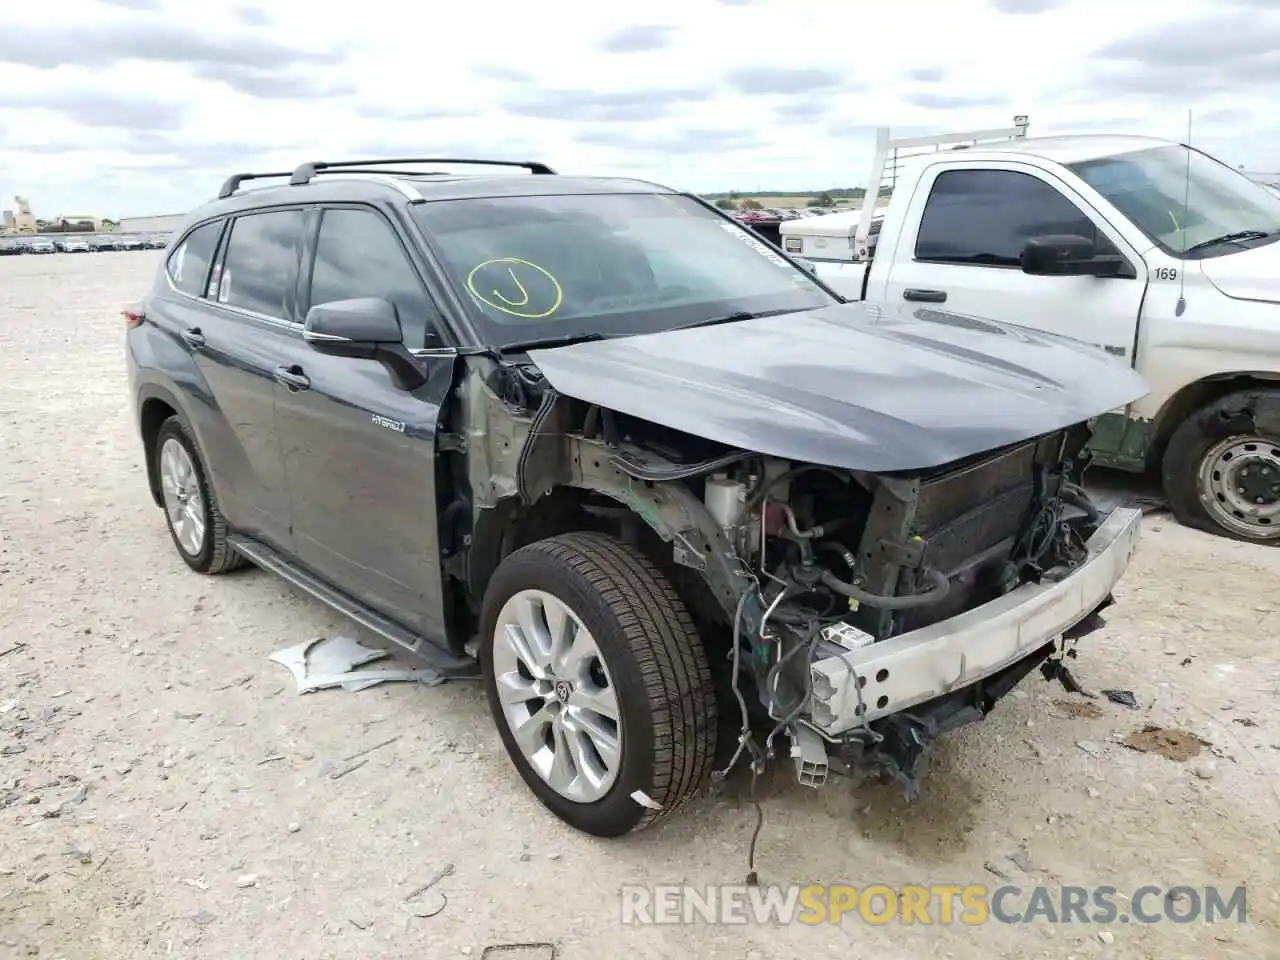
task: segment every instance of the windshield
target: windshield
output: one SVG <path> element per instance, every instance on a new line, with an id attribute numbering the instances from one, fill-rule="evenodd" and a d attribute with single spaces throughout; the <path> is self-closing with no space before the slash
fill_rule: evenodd
<path id="1" fill-rule="evenodd" d="M 1198 151 L 1177 143 L 1073 164 L 1068 167 L 1113 204 L 1153 242 L 1170 255 L 1208 257 L 1238 252 L 1241 244 L 1229 242 L 1212 243 L 1219 238 L 1234 237 L 1251 246 L 1280 239 L 1280 198 L 1243 174 Z"/>
<path id="2" fill-rule="evenodd" d="M 426 203 L 417 212 L 460 287 L 469 293 L 476 315 L 492 343 L 502 346 L 593 335 L 613 336 L 655 332 L 736 315 L 804 311 L 839 302 L 807 274 L 758 237 L 685 196 L 665 194 L 606 194 L 472 199 Z"/>

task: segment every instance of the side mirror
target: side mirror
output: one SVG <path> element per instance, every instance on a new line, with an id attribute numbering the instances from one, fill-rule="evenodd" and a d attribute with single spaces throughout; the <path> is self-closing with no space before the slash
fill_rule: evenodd
<path id="1" fill-rule="evenodd" d="M 358 298 L 318 304 L 309 309 L 303 327 L 303 339 L 317 352 L 331 356 L 376 360 L 384 366 L 398 387 L 405 390 L 415 390 L 427 380 L 416 360 L 406 348 L 396 306 L 384 298 Z"/>
<path id="2" fill-rule="evenodd" d="M 794 262 L 812 275 L 817 276 L 818 272 L 817 265 L 813 262 L 804 258 L 793 258 Z"/>
<path id="3" fill-rule="evenodd" d="M 310 308 L 304 322 L 303 339 L 319 352 L 334 356 L 372 358 L 380 349 L 403 344 L 403 335 L 396 306 L 383 298 L 359 298 L 318 304 Z"/>
<path id="4" fill-rule="evenodd" d="M 1075 276 L 1116 277 L 1125 272 L 1126 260 L 1119 255 L 1099 255 L 1094 241 L 1080 235 L 1065 234 L 1030 238 L 1026 243 L 1020 257 L 1022 271 L 1030 275 L 1047 276 Z"/>

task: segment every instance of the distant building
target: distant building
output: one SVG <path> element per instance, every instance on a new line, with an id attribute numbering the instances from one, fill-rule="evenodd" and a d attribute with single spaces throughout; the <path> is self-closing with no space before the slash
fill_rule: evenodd
<path id="1" fill-rule="evenodd" d="M 13 223 L 11 229 L 20 233 L 36 233 L 38 229 L 37 220 L 31 212 L 30 202 L 24 196 L 14 196 L 16 211 L 13 216 Z"/>
<path id="2" fill-rule="evenodd" d="M 171 215 L 160 215 L 126 218 L 121 219 L 116 228 L 119 233 L 168 233 L 177 230 L 187 218 L 187 214 L 173 214 Z"/>
<path id="3" fill-rule="evenodd" d="M 49 230 L 53 232 L 71 233 L 76 232 L 92 233 L 101 232 L 105 229 L 103 219 L 94 215 L 80 214 L 72 214 L 70 215 L 58 215 L 51 220 Z"/>

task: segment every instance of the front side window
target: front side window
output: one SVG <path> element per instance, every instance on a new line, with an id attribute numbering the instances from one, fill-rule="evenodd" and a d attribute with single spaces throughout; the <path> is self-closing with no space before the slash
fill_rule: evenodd
<path id="1" fill-rule="evenodd" d="M 216 284 L 218 302 L 273 319 L 286 319 L 288 315 L 286 304 L 297 283 L 300 242 L 305 214 L 299 210 L 282 210 L 240 215 L 233 221 L 220 275 Z"/>
<path id="2" fill-rule="evenodd" d="M 203 295 L 210 265 L 215 255 L 223 224 L 220 220 L 199 226 L 191 232 L 173 252 L 167 260 L 166 269 L 173 284 L 180 292 L 197 297 Z M 101 238 L 94 237 L 95 242 Z"/>
<path id="3" fill-rule="evenodd" d="M 1280 239 L 1280 197 L 1245 175 L 1196 150 L 1180 144 L 1167 145 L 1070 164 L 1069 168 L 1097 191 L 1163 251 L 1173 256 L 1203 258 L 1238 252 L 1244 246 L 1257 246 Z"/>
<path id="4" fill-rule="evenodd" d="M 803 271 L 755 235 L 684 196 L 664 194 L 601 194 L 468 199 L 423 203 L 416 212 L 458 286 L 465 291 L 488 340 L 500 346 L 586 335 L 621 336 L 660 331 L 740 314 L 781 313 L 814 309 L 838 302 Z"/>
<path id="5" fill-rule="evenodd" d="M 1035 237 L 1066 234 L 1081 235 L 1096 243 L 1098 254 L 1114 254 L 1115 248 L 1087 215 L 1053 186 L 1030 174 L 1005 170 L 952 170 L 938 174 L 927 199 L 914 252 L 917 260 L 981 266 L 1019 267 L 1026 242 Z"/>
<path id="6" fill-rule="evenodd" d="M 396 306 L 407 346 L 413 348 L 426 346 L 428 329 L 438 330 L 435 309 L 390 225 L 373 210 L 354 208 L 327 209 L 322 216 L 312 272 L 309 303 L 313 305 L 348 299 L 372 297 L 384 298 Z"/>

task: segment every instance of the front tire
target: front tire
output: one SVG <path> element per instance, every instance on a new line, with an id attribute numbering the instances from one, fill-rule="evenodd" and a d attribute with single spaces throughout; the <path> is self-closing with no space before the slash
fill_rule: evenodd
<path id="1" fill-rule="evenodd" d="M 162 503 L 170 536 L 179 554 L 191 569 L 203 574 L 219 574 L 241 567 L 246 561 L 228 541 L 229 530 L 218 504 L 193 438 L 180 417 L 174 415 L 165 420 L 158 432 L 151 451 L 155 475 L 159 480 Z"/>
<path id="2" fill-rule="evenodd" d="M 1195 411 L 1175 430 L 1162 459 L 1163 488 L 1173 513 L 1182 524 L 1232 539 L 1269 545 L 1280 545 L 1280 391 L 1258 390 L 1232 393 Z"/>
<path id="3" fill-rule="evenodd" d="M 495 573 L 486 592 L 482 613 L 480 659 L 490 709 L 509 757 L 530 789 L 555 815 L 578 830 L 601 837 L 616 837 L 649 825 L 681 807 L 709 778 L 716 744 L 717 711 L 706 654 L 689 612 L 667 579 L 638 550 L 600 533 L 571 533 L 530 544 L 507 557 Z"/>

